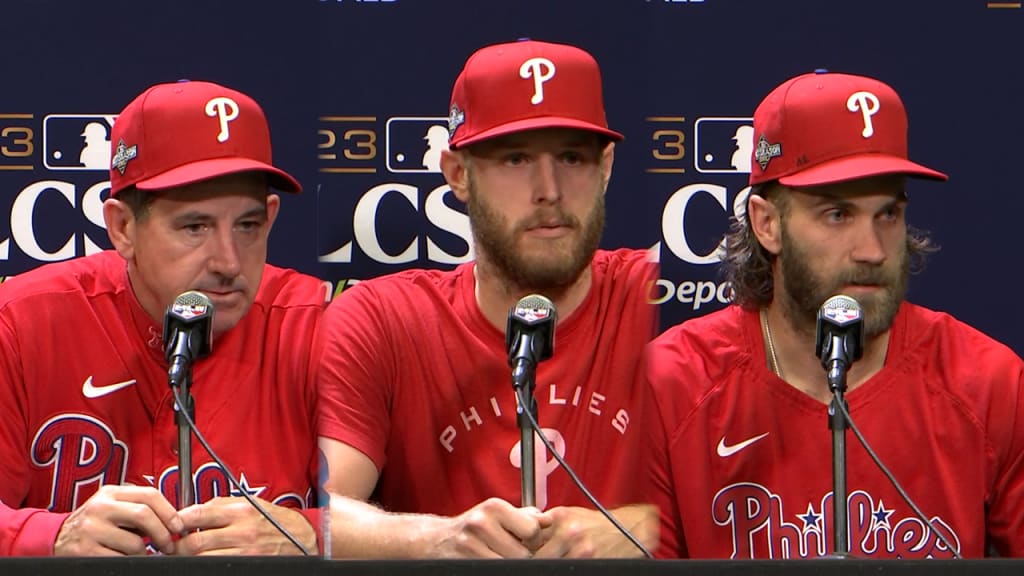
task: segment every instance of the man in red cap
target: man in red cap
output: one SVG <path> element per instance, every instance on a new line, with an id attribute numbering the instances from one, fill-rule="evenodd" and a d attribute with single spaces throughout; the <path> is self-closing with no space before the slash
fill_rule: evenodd
<path id="1" fill-rule="evenodd" d="M 242 93 L 206 81 L 154 85 L 130 102 L 112 128 L 111 189 L 102 211 L 113 250 L 32 270 L 0 285 L 0 522 L 0 555 L 76 555 L 238 553 L 296 553 L 300 551 L 240 496 L 243 490 L 252 496 L 307 550 L 316 553 L 316 479 L 314 397 L 308 372 L 313 336 L 327 298 L 321 282 L 314 278 L 266 264 L 267 238 L 281 203 L 270 187 L 297 194 L 301 189 L 295 179 L 272 164 L 269 127 L 258 104 Z M 182 292 L 202 291 L 213 305 L 212 353 L 193 365 L 196 427 L 238 482 L 208 453 L 194 444 L 191 480 L 197 504 L 178 510 L 179 437 L 161 327 L 167 310 Z"/>
<path id="2" fill-rule="evenodd" d="M 340 557 L 497 557 L 628 556 L 642 553 L 581 493 L 553 449 L 624 526 L 649 546 L 657 542 L 656 513 L 644 504 L 634 474 L 639 468 L 639 401 L 642 349 L 655 332 L 655 312 L 646 300 L 646 288 L 657 272 L 643 250 L 597 250 L 604 225 L 604 196 L 612 170 L 614 143 L 623 137 L 606 126 L 599 67 L 593 57 L 577 47 L 533 41 L 487 46 L 470 56 L 454 86 L 449 115 L 450 148 L 442 156 L 441 169 L 455 196 L 467 204 L 474 239 L 475 261 L 448 271 L 415 270 L 366 281 L 343 293 L 325 314 L 318 382 L 321 398 L 321 446 L 328 462 L 333 554 Z M 533 474 L 523 469 L 522 430 L 518 425 L 505 328 L 514 339 L 513 307 L 523 308 L 527 318 L 558 325 L 551 357 L 536 366 L 535 395 L 539 424 L 551 446 L 535 441 Z M 363 502 L 374 496 L 381 509 Z"/>
<path id="3" fill-rule="evenodd" d="M 1002 555 L 1024 555 L 1024 362 L 1008 348 L 947 315 L 905 302 L 909 274 L 933 248 L 926 235 L 907 226 L 905 177 L 945 180 L 946 175 L 908 160 L 906 111 L 894 89 L 869 77 L 821 72 L 794 77 L 771 92 L 754 112 L 751 195 L 727 240 L 723 264 L 734 293 L 734 305 L 670 329 L 652 343 L 648 363 L 654 411 L 649 421 L 653 489 L 662 512 L 662 556 L 705 558 L 790 558 L 823 556 L 836 552 L 880 558 L 979 557 L 993 549 Z M 844 470 L 837 466 L 847 497 L 834 506 L 833 448 L 844 443 L 829 428 L 833 389 L 843 392 L 853 422 L 915 505 L 917 511 L 851 434 Z"/>

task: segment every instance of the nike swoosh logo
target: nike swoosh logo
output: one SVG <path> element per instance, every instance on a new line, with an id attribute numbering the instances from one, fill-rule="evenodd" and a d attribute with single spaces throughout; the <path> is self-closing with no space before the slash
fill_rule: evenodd
<path id="1" fill-rule="evenodd" d="M 83 384 L 82 388 L 82 392 L 85 397 L 92 399 L 101 397 L 117 391 L 137 383 L 135 379 L 125 381 L 103 386 L 93 386 L 93 377 L 89 376 Z"/>
<path id="2" fill-rule="evenodd" d="M 769 435 L 767 432 L 730 446 L 725 444 L 725 437 L 723 436 L 717 446 L 717 454 L 721 457 L 728 457 L 744 449 Z"/>

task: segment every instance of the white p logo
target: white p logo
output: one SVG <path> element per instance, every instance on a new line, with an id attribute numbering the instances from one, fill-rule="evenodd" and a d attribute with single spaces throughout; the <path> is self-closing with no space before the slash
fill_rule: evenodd
<path id="1" fill-rule="evenodd" d="M 547 478 L 559 465 L 558 461 L 553 456 L 549 461 L 546 447 L 535 432 L 534 468 L 536 497 L 535 503 L 537 508 L 543 511 L 546 507 L 548 498 Z M 564 438 L 558 430 L 546 428 L 541 428 L 543 434 L 551 443 L 560 456 L 564 458 L 566 447 Z M 510 453 L 510 462 L 516 468 L 522 469 L 521 441 L 515 444 Z"/>
<path id="2" fill-rule="evenodd" d="M 864 124 L 864 128 L 861 133 L 864 138 L 870 138 L 874 133 L 871 117 L 878 112 L 880 105 L 877 97 L 872 93 L 865 91 L 859 91 L 852 94 L 847 101 L 847 107 L 850 112 L 861 112 Z"/>
<path id="3" fill-rule="evenodd" d="M 519 72 L 521 78 L 526 79 L 533 78 L 534 86 L 534 93 L 531 99 L 531 103 L 535 105 L 540 103 L 544 100 L 543 88 L 543 84 L 554 77 L 556 69 L 554 64 L 548 59 L 540 57 L 537 57 L 526 60 L 521 66 Z"/>
<path id="4" fill-rule="evenodd" d="M 238 117 L 239 110 L 236 102 L 228 97 L 214 97 L 206 103 L 205 110 L 206 115 L 210 117 L 219 117 L 220 129 L 217 140 L 222 143 L 228 140 L 230 136 L 228 123 Z"/>

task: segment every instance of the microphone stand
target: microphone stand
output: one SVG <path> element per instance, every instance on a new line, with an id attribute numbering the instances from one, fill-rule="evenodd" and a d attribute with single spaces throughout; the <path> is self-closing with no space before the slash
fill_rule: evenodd
<path id="1" fill-rule="evenodd" d="M 175 405 L 176 415 L 176 422 L 178 429 L 178 449 L 179 471 L 178 510 L 183 509 L 195 503 L 195 497 L 192 478 L 192 456 L 191 452 L 192 438 L 191 430 L 182 408 L 176 399 Z M 178 389 L 177 398 L 184 402 L 188 416 L 194 420 L 194 399 L 191 394 L 192 376 L 192 369 L 191 364 L 187 364 Z"/>
<path id="2" fill-rule="evenodd" d="M 849 557 L 848 536 L 846 432 L 848 425 L 840 406 L 847 407 L 844 395 L 847 388 L 846 366 L 839 366 L 838 361 L 828 374 L 828 382 L 834 396 L 829 406 L 829 427 L 832 431 L 833 481 L 833 509 L 834 551 L 832 557 L 844 558 Z"/>
<path id="3" fill-rule="evenodd" d="M 534 396 L 535 380 L 535 368 L 531 366 L 523 370 L 525 378 L 514 379 L 518 384 L 516 388 L 517 400 L 517 420 L 521 433 L 520 449 L 521 455 L 521 501 L 523 507 L 536 505 L 536 491 L 534 431 L 526 411 L 537 419 L 537 404 Z"/>

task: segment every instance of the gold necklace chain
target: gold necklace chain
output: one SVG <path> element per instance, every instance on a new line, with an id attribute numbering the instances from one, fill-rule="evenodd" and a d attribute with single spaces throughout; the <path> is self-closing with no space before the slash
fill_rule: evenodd
<path id="1" fill-rule="evenodd" d="M 768 320 L 766 309 L 762 308 L 760 312 L 761 327 L 766 341 L 769 354 L 769 360 L 771 369 L 780 379 L 784 379 L 778 360 L 776 351 L 773 339 Z"/>

